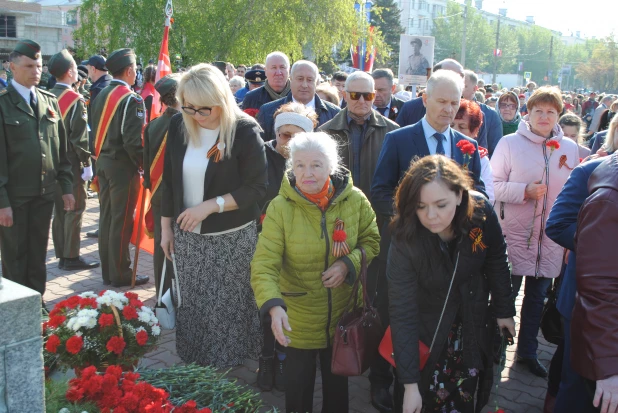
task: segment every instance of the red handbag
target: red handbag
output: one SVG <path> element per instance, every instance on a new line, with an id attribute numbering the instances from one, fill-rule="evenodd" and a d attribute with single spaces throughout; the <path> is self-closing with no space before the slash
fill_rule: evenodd
<path id="1" fill-rule="evenodd" d="M 459 256 L 459 252 L 458 252 L 454 269 L 448 292 L 444 304 L 441 315 L 432 340 L 431 347 L 427 347 L 423 342 L 419 340 L 419 369 L 422 371 L 427 363 L 437 336 L 438 332 L 446 307 L 451 290 L 458 264 Z M 392 339 L 391 328 L 389 325 L 380 343 L 378 350 L 381 356 L 394 367 L 396 367 L 394 356 L 393 344 Z"/>
<path id="2" fill-rule="evenodd" d="M 334 337 L 331 364 L 331 370 L 333 374 L 344 376 L 360 376 L 367 370 L 376 355 L 382 332 L 382 328 L 379 316 L 375 308 L 371 306 L 366 287 L 367 266 L 365 249 L 358 247 L 361 252 L 361 271 L 352 288 L 351 294 L 342 316 L 337 325 Z M 359 289 L 362 285 L 363 304 L 357 307 Z"/>

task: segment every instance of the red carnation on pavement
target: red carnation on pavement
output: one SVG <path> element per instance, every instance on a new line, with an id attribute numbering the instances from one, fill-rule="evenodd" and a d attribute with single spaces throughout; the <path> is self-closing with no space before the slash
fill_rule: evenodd
<path id="1" fill-rule="evenodd" d="M 69 353 L 74 354 L 76 354 L 80 352 L 83 346 L 83 341 L 82 337 L 78 336 L 74 336 L 70 338 L 69 338 L 66 343 L 66 349 Z"/>
<path id="2" fill-rule="evenodd" d="M 129 306 L 125 306 L 122 311 L 122 312 L 124 316 L 127 320 L 137 319 L 138 317 L 137 311 L 136 311 L 135 307 Z"/>
<path id="3" fill-rule="evenodd" d="M 123 351 L 126 346 L 126 343 L 122 337 L 116 336 L 112 336 L 106 345 L 107 350 L 114 353 L 118 355 L 121 355 Z"/>
<path id="4" fill-rule="evenodd" d="M 114 324 L 114 316 L 111 314 L 106 314 L 104 313 L 100 315 L 99 320 L 98 322 L 101 327 L 105 327 L 110 326 Z"/>
<path id="5" fill-rule="evenodd" d="M 141 308 L 143 307 L 143 303 L 141 300 L 137 299 L 130 299 L 130 300 L 129 304 L 134 307 L 137 308 Z"/>
<path id="6" fill-rule="evenodd" d="M 114 365 L 108 366 L 105 372 L 106 375 L 110 375 L 115 377 L 118 379 L 120 379 L 122 375 L 122 369 L 120 366 Z"/>
<path id="7" fill-rule="evenodd" d="M 47 323 L 47 326 L 53 329 L 57 328 L 66 321 L 66 317 L 62 315 L 56 315 L 52 317 L 51 316 Z"/>
<path id="8" fill-rule="evenodd" d="M 147 343 L 148 339 L 148 333 L 144 330 L 140 330 L 136 335 L 136 339 L 137 343 L 141 346 L 143 346 Z"/>
<path id="9" fill-rule="evenodd" d="M 67 392 L 65 396 L 68 402 L 77 402 L 81 400 L 84 396 L 84 390 L 81 388 L 76 386 L 72 386 Z"/>
<path id="10" fill-rule="evenodd" d="M 80 305 L 81 308 L 90 307 L 96 309 L 98 306 L 96 299 L 97 298 L 92 297 L 89 297 L 85 298 L 81 298 Z"/>
<path id="11" fill-rule="evenodd" d="M 346 241 L 347 237 L 347 235 L 345 231 L 343 230 L 335 230 L 333 234 L 333 241 L 338 242 L 342 242 Z"/>
<path id="12" fill-rule="evenodd" d="M 56 353 L 58 347 L 61 343 L 61 342 L 60 338 L 56 335 L 50 335 L 46 343 L 45 348 L 48 352 L 52 353 Z"/>
<path id="13" fill-rule="evenodd" d="M 77 307 L 80 303 L 81 299 L 81 297 L 77 296 L 72 296 L 65 301 L 65 306 L 71 309 L 73 309 Z"/>
<path id="14" fill-rule="evenodd" d="M 135 299 L 139 299 L 139 296 L 135 293 L 131 292 L 128 292 L 124 293 L 125 297 L 129 299 L 130 300 Z"/>
<path id="15" fill-rule="evenodd" d="M 108 290 L 103 290 L 101 291 L 100 291 L 98 295 L 101 296 L 105 295 L 103 294 Z"/>

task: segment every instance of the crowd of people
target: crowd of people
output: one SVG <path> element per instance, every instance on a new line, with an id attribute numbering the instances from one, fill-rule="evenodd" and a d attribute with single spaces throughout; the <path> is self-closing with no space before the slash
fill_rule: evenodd
<path id="1" fill-rule="evenodd" d="M 379 412 L 477 412 L 487 404 L 492 389 L 494 364 L 504 364 L 509 338 L 517 335 L 516 359 L 534 376 L 549 377 L 544 412 L 618 412 L 618 367 L 616 359 L 616 268 L 611 263 L 611 249 L 617 239 L 618 100 L 612 95 L 582 94 L 534 84 L 508 89 L 486 84 L 452 58 L 437 63 L 416 97 L 399 85 L 390 69 L 326 75 L 310 60 L 291 61 L 282 51 L 268 54 L 263 64 L 235 66 L 228 62 L 201 63 L 157 80 L 154 65 L 142 70 L 132 49 L 121 49 L 77 63 L 69 51 L 58 52 L 43 66 L 40 45 L 27 39 L 18 43 L 3 70 L 11 76 L 0 94 L 0 242 L 3 277 L 45 294 L 47 236 L 51 225 L 58 266 L 66 272 L 100 266 L 79 256 L 81 221 L 85 209 L 88 185 L 99 194 L 99 229 L 87 235 L 98 238 L 103 285 L 117 287 L 131 286 L 133 274 L 129 246 L 140 183 L 152 194 L 150 217 L 155 241 L 154 276 L 157 291 L 170 288 L 171 276 L 178 280 L 176 347 L 182 361 L 224 368 L 239 365 L 247 358 L 260 359 L 256 381 L 261 390 L 284 390 L 287 413 L 313 412 L 317 362 L 321 371 L 323 413 L 348 412 L 348 379 L 331 371 L 335 330 L 367 257 L 368 294 L 384 328 L 391 326 L 395 368 L 375 352 L 369 371 L 371 403 Z M 548 290 L 556 283 L 563 334 L 549 369 L 539 359 L 537 337 Z M 515 301 L 523 285 L 519 331 L 515 331 Z M 136 275 L 135 285 L 149 283 L 149 275 Z M 419 352 L 423 343 L 430 349 L 426 361 Z"/>

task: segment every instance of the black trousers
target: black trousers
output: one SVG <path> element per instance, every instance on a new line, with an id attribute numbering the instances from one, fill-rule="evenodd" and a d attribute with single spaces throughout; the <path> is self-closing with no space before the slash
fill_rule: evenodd
<path id="1" fill-rule="evenodd" d="M 386 261 L 380 259 L 376 257 L 368 267 L 368 275 L 367 286 L 369 295 L 373 297 L 373 304 L 376 308 L 380 317 L 383 329 L 386 330 L 390 323 L 389 311 L 388 288 L 386 273 Z M 373 387 L 384 388 L 389 388 L 393 382 L 392 366 L 381 356 L 377 353 L 370 367 L 369 376 L 369 381 Z"/>
<path id="2" fill-rule="evenodd" d="M 284 372 L 286 382 L 285 397 L 286 413 L 313 413 L 313 398 L 316 374 L 316 358 L 319 358 L 322 378 L 322 390 L 323 398 L 321 413 L 347 413 L 349 405 L 348 394 L 348 377 L 333 375 L 331 369 L 332 347 L 318 350 L 306 350 L 287 347 L 286 352 L 286 361 Z"/>
<path id="3" fill-rule="evenodd" d="M 2 272 L 4 277 L 12 281 L 32 289 L 44 296 L 47 275 L 46 270 L 46 262 L 49 233 L 54 202 L 54 192 L 41 196 L 35 197 L 23 202 L 12 208 L 13 216 L 13 227 L 0 227 L 0 251 L 2 262 Z"/>

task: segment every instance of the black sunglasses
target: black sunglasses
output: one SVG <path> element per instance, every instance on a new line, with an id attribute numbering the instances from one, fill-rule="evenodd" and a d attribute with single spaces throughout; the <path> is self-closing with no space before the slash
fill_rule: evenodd
<path id="1" fill-rule="evenodd" d="M 351 100 L 359 100 L 361 96 L 363 97 L 365 101 L 373 101 L 375 97 L 375 92 L 352 92 L 348 91 L 349 96 Z"/>
<path id="2" fill-rule="evenodd" d="M 194 115 L 198 113 L 202 116 L 210 116 L 211 114 L 212 108 L 206 107 L 204 107 L 196 109 L 192 107 L 183 106 L 181 107 L 184 112 L 189 115 Z"/>

